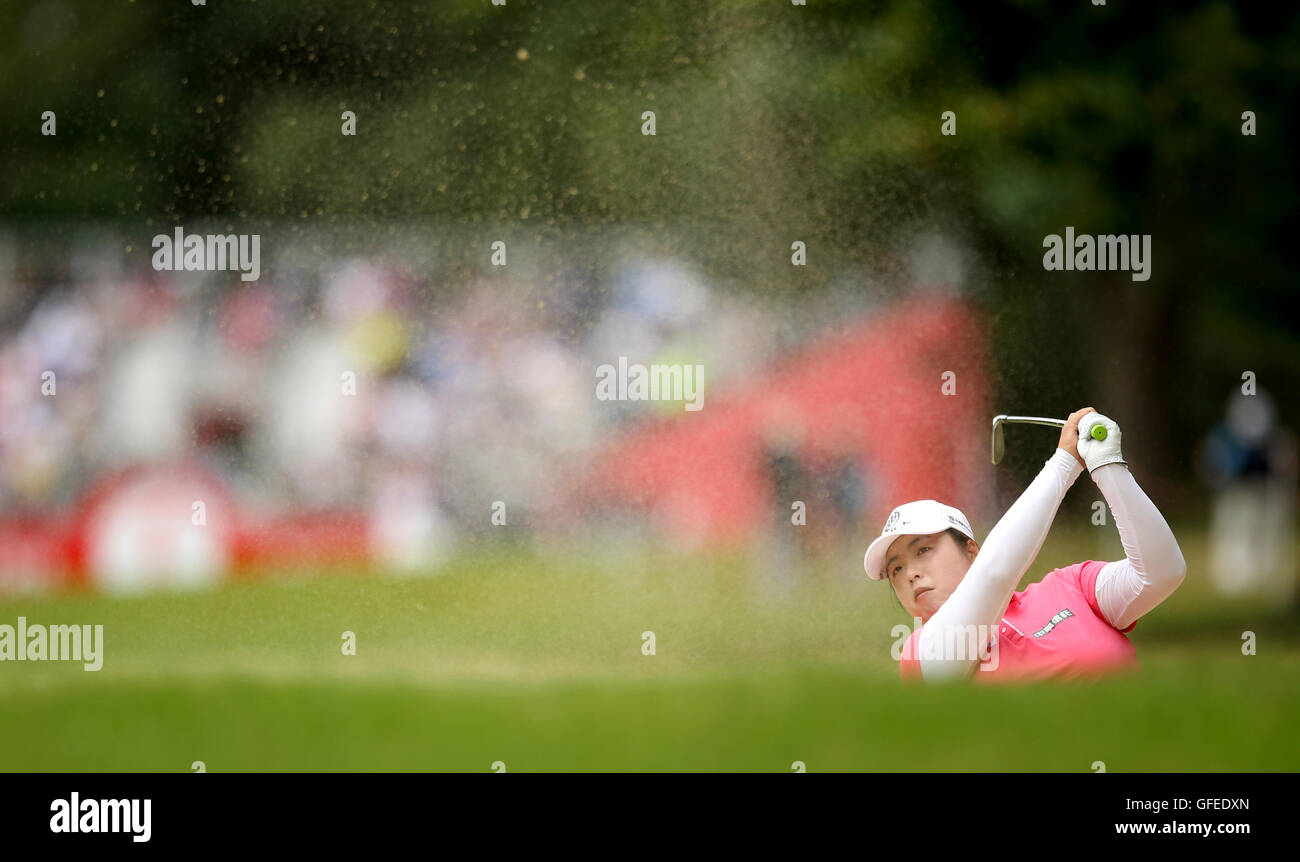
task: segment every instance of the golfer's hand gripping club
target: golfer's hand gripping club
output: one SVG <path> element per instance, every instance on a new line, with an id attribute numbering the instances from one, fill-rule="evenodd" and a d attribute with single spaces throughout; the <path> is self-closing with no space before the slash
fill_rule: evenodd
<path id="1" fill-rule="evenodd" d="M 1090 474 L 1099 467 L 1114 463 L 1126 464 L 1122 457 L 1121 448 L 1121 432 L 1119 426 L 1111 419 L 1094 411 L 1079 419 L 1079 433 L 1078 450 L 1080 455 L 1084 460 Z"/>

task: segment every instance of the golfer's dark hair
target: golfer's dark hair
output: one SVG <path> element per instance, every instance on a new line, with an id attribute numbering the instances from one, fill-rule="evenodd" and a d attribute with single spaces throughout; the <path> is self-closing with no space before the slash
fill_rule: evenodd
<path id="1" fill-rule="evenodd" d="M 959 549 L 965 550 L 968 537 L 963 533 L 955 528 L 949 528 L 946 533 L 957 545 Z M 903 607 L 895 589 L 893 588 L 892 583 L 886 574 L 885 580 L 890 584 L 890 592 L 901 610 L 906 610 Z"/>
<path id="2" fill-rule="evenodd" d="M 964 550 L 969 537 L 956 528 L 949 528 L 946 532 L 956 543 L 960 549 Z"/>

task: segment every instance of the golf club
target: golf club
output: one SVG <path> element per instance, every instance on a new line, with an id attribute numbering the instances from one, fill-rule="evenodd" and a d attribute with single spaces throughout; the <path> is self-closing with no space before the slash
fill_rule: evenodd
<path id="1" fill-rule="evenodd" d="M 1041 425 L 1060 428 L 1065 426 L 1065 420 L 1041 417 L 1023 416 L 1014 416 L 1000 413 L 993 418 L 992 427 L 991 454 L 992 464 L 996 465 L 1002 460 L 1004 453 L 1004 436 L 1002 427 L 1004 423 L 1015 423 Z M 1105 426 L 1100 424 L 1095 424 L 1090 431 L 1092 438 L 1099 440 L 1106 440 L 1107 432 Z"/>

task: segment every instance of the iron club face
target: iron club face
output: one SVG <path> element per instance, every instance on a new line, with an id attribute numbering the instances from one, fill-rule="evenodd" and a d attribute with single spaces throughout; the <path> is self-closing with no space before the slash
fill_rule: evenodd
<path id="1" fill-rule="evenodd" d="M 1065 420 L 1041 417 L 1023 416 L 1016 416 L 1004 414 L 994 416 L 992 424 L 991 459 L 994 465 L 998 464 L 1003 458 L 1005 449 L 1003 425 L 1007 423 L 1034 424 L 1060 428 L 1065 426 Z"/>

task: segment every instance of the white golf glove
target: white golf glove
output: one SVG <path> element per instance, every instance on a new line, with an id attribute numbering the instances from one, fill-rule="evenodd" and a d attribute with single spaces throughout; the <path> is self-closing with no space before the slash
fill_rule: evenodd
<path id="1" fill-rule="evenodd" d="M 1093 411 L 1081 418 L 1078 425 L 1079 437 L 1077 447 L 1080 455 L 1084 460 L 1090 474 L 1099 467 L 1114 463 L 1126 464 L 1121 455 L 1121 432 L 1119 426 L 1111 419 Z M 1099 424 L 1107 429 L 1106 439 L 1100 441 L 1091 437 L 1092 427 Z"/>

